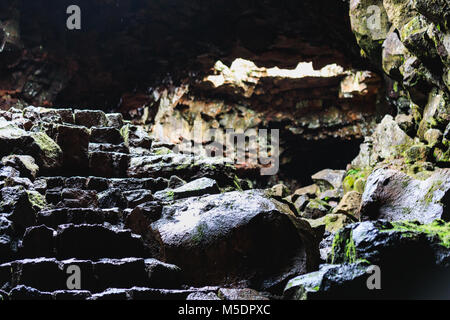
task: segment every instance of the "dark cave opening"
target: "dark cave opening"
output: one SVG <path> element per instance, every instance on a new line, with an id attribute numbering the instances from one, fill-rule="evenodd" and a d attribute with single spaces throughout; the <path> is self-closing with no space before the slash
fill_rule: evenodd
<path id="1" fill-rule="evenodd" d="M 286 158 L 290 160 L 285 164 L 281 164 L 280 168 L 279 179 L 284 182 L 293 181 L 292 185 L 298 187 L 310 185 L 313 183 L 311 176 L 325 168 L 336 170 L 346 170 L 347 165 L 357 156 L 360 150 L 360 145 L 364 139 L 345 140 L 329 138 L 331 139 L 312 141 L 306 141 L 299 138 L 290 144 L 288 149 L 281 155 L 282 159 Z"/>

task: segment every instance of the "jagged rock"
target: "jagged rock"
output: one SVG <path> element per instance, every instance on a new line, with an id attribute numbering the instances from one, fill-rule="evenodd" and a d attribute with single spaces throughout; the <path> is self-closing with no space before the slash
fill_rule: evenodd
<path id="1" fill-rule="evenodd" d="M 336 265 L 322 265 L 319 271 L 297 277 L 291 280 L 285 288 L 284 298 L 297 300 L 334 299 L 436 299 L 449 298 L 447 284 L 442 282 L 450 276 L 448 232 L 448 227 L 442 222 L 437 221 L 431 225 L 422 225 L 418 223 L 400 223 L 392 225 L 387 222 L 380 221 L 355 224 L 346 227 L 335 236 L 332 259 L 336 263 L 343 263 Z M 381 272 L 381 290 L 369 290 L 368 284 L 377 267 Z M 375 269 L 372 264 L 376 265 Z"/>
<path id="2" fill-rule="evenodd" d="M 75 123 L 76 125 L 85 127 L 89 128 L 94 127 L 101 127 L 106 126 L 107 122 L 107 119 L 105 113 L 101 111 L 97 110 L 76 110 L 74 113 L 74 117 Z"/>
<path id="3" fill-rule="evenodd" d="M 390 115 L 386 115 L 377 127 L 369 142 L 361 146 L 361 151 L 357 158 L 352 163 L 353 166 L 357 168 L 364 168 L 373 166 L 377 162 L 386 159 L 391 159 L 397 156 L 412 146 L 414 142 L 412 138 L 407 135 L 398 125 Z"/>
<path id="4" fill-rule="evenodd" d="M 46 134 L 42 132 L 35 133 L 30 133 L 34 143 L 32 147 L 31 155 L 36 159 L 37 163 L 40 167 L 41 171 L 45 173 L 51 173 L 58 170 L 62 167 L 63 163 L 63 153 L 59 145 L 51 138 Z"/>
<path id="5" fill-rule="evenodd" d="M 163 178 L 159 177 L 157 178 L 144 178 L 140 179 L 134 178 L 124 178 L 108 179 L 109 183 L 109 188 L 118 188 L 124 192 L 132 190 L 145 189 L 151 190 L 153 192 L 159 191 L 167 188 L 169 182 Z"/>
<path id="6" fill-rule="evenodd" d="M 169 180 L 168 188 L 173 189 L 179 188 L 180 187 L 186 184 L 187 182 L 176 176 L 171 176 Z"/>
<path id="7" fill-rule="evenodd" d="M 326 169 L 319 172 L 312 176 L 312 179 L 319 187 L 322 192 L 328 190 L 332 189 L 336 190 L 341 191 L 342 187 L 342 183 L 346 173 L 345 170 L 336 170 Z"/>
<path id="8" fill-rule="evenodd" d="M 98 207 L 98 197 L 96 193 L 92 191 L 89 191 L 78 189 L 67 188 L 62 191 L 61 195 L 63 204 L 65 207 L 74 208 L 81 208 Z"/>
<path id="9" fill-rule="evenodd" d="M 35 191 L 21 191 L 17 196 L 17 201 L 14 205 L 13 211 L 9 218 L 13 223 L 15 229 L 20 230 L 24 230 L 29 227 L 35 225 L 36 221 L 36 216 L 37 212 L 38 212 L 46 207 L 46 201 L 42 195 Z"/>
<path id="10" fill-rule="evenodd" d="M 189 301 L 218 301 L 222 300 L 216 295 L 218 294 L 214 293 L 210 292 L 211 293 L 204 293 L 198 292 L 189 294 L 186 300 Z"/>
<path id="11" fill-rule="evenodd" d="M 109 179 L 104 178 L 100 177 L 90 177 L 87 182 L 87 188 L 90 190 L 94 190 L 98 192 L 101 192 L 106 190 L 109 186 Z"/>
<path id="12" fill-rule="evenodd" d="M 382 290 L 378 292 L 385 298 L 444 298 L 449 296 L 446 280 L 450 277 L 449 223 L 437 220 L 430 224 L 426 225 L 416 222 L 390 222 L 380 220 L 375 222 L 365 222 L 347 226 L 336 234 L 333 244 L 333 251 L 330 258 L 333 263 L 351 263 L 361 260 L 378 266 L 382 273 Z"/>
<path id="13" fill-rule="evenodd" d="M 284 294 L 284 299 L 295 300 L 311 300 L 344 299 L 365 299 L 378 297 L 376 291 L 369 291 L 366 284 L 367 279 L 370 275 L 368 272 L 368 265 L 364 262 L 344 265 L 321 265 L 320 270 L 315 272 L 300 276 L 290 280 L 285 289 Z"/>
<path id="14" fill-rule="evenodd" d="M 98 143 L 90 143 L 89 146 L 89 153 L 101 152 L 116 153 L 129 154 L 130 152 L 129 148 L 123 143 L 115 145 L 114 144 Z"/>
<path id="15" fill-rule="evenodd" d="M 298 212 L 300 212 L 304 211 L 305 208 L 309 201 L 309 197 L 305 195 L 301 195 L 295 200 L 294 205 Z"/>
<path id="16" fill-rule="evenodd" d="M 53 300 L 60 301 L 71 301 L 86 300 L 91 297 L 91 292 L 84 290 L 60 290 L 53 292 L 52 295 Z"/>
<path id="17" fill-rule="evenodd" d="M 269 299 L 268 295 L 264 295 L 254 290 L 250 289 L 229 289 L 221 288 L 218 292 L 218 296 L 223 300 L 230 300 L 235 301 L 244 300 L 246 301 L 269 300 Z"/>
<path id="18" fill-rule="evenodd" d="M 294 216 L 285 206 L 266 196 L 260 191 L 249 191 L 245 192 L 235 192 L 198 198 L 191 198 L 163 208 L 163 218 L 150 225 L 161 242 L 165 261 L 176 264 L 182 268 L 186 280 L 193 284 L 212 284 L 231 283 L 247 279 L 255 289 L 275 289 L 291 275 L 304 273 L 317 263 L 318 251 L 314 244 L 314 236 L 308 224 Z M 279 250 L 282 245 L 283 250 Z"/>
<path id="19" fill-rule="evenodd" d="M 400 40 L 398 35 L 396 31 L 391 31 L 387 36 L 385 41 L 383 42 L 382 61 L 383 70 L 389 75 L 395 79 L 401 78 L 400 68 L 403 64 L 407 54 L 407 50 L 404 45 Z"/>
<path id="20" fill-rule="evenodd" d="M 18 170 L 8 166 L 4 167 L 2 166 L 0 169 L 0 177 L 3 181 L 4 180 L 11 177 L 18 177 L 20 176 L 20 172 Z"/>
<path id="21" fill-rule="evenodd" d="M 35 187 L 34 186 L 30 179 L 26 178 L 15 177 L 11 177 L 6 179 L 5 178 L 4 185 L 5 187 L 9 187 L 20 186 L 27 190 L 31 190 Z"/>
<path id="22" fill-rule="evenodd" d="M 283 184 L 279 184 L 274 186 L 270 189 L 271 194 L 276 197 L 283 198 L 288 196 L 290 192 L 288 188 L 284 185 Z"/>
<path id="23" fill-rule="evenodd" d="M 89 132 L 85 127 L 69 125 L 59 125 L 57 128 L 56 142 L 61 148 L 63 152 L 63 167 L 69 172 L 85 173 L 89 165 L 88 154 L 88 149 L 90 136 Z"/>
<path id="24" fill-rule="evenodd" d="M 157 156 L 141 156 L 131 158 L 127 176 L 134 178 L 153 178 L 158 177 L 165 178 L 169 178 L 175 174 L 184 180 L 190 181 L 204 177 L 216 180 L 219 187 L 230 186 L 234 186 L 235 167 L 229 163 L 220 158 L 207 158 L 193 157 L 188 155 L 172 153 L 172 154 Z"/>
<path id="25" fill-rule="evenodd" d="M 414 136 L 416 131 L 416 126 L 413 115 L 400 114 L 396 116 L 395 121 L 402 130 L 410 136 Z"/>
<path id="26" fill-rule="evenodd" d="M 144 189 L 139 189 L 137 190 L 133 190 L 125 192 L 123 194 L 127 201 L 127 207 L 130 208 L 134 208 L 139 205 L 144 203 L 149 202 L 154 200 L 154 198 L 151 191 Z"/>
<path id="27" fill-rule="evenodd" d="M 110 114 L 106 114 L 107 121 L 107 125 L 108 127 L 112 127 L 116 129 L 121 129 L 123 125 L 123 115 L 120 113 L 108 113 Z"/>
<path id="28" fill-rule="evenodd" d="M 312 199 L 314 200 L 310 200 L 308 204 L 306 205 L 304 213 L 301 215 L 305 218 L 310 219 L 317 219 L 322 217 L 326 215 L 330 212 L 330 207 L 328 203 L 324 201 L 316 199 Z"/>
<path id="29" fill-rule="evenodd" d="M 147 132 L 145 132 L 143 128 L 139 126 L 127 125 L 121 128 L 121 133 L 126 145 L 129 147 L 139 148 L 150 149 L 152 145 L 152 140 L 149 136 Z"/>
<path id="30" fill-rule="evenodd" d="M 350 192 L 345 194 L 344 196 L 338 205 L 333 211 L 333 213 L 340 214 L 344 214 L 354 218 L 354 219 L 359 220 L 360 216 L 359 212 L 361 204 L 362 195 L 359 192 L 353 191 Z"/>
<path id="31" fill-rule="evenodd" d="M 126 208 L 128 203 L 127 199 L 124 195 L 120 189 L 109 189 L 99 194 L 98 195 L 98 204 L 100 208 Z"/>
<path id="32" fill-rule="evenodd" d="M 7 234 L 4 234 L 0 235 L 0 262 L 4 262 L 9 261 L 14 258 L 15 252 L 13 249 L 13 242 L 10 236 L 6 235 Z"/>
<path id="33" fill-rule="evenodd" d="M 150 231 L 150 225 L 154 222 L 161 218 L 162 206 L 157 202 L 150 202 L 141 204 L 134 208 L 132 212 L 127 216 L 125 221 L 126 227 L 133 231 L 133 233 L 143 235 Z"/>
<path id="34" fill-rule="evenodd" d="M 6 156 L 14 153 L 14 151 L 19 149 L 21 146 L 26 145 L 32 142 L 32 140 L 26 131 L 7 121 L 0 117 L 0 156 Z"/>
<path id="35" fill-rule="evenodd" d="M 38 178 L 33 182 L 33 186 L 34 190 L 35 190 L 42 194 L 46 194 L 45 193 L 47 189 L 47 182 L 45 178 Z"/>
<path id="36" fill-rule="evenodd" d="M 156 198 L 163 200 L 176 200 L 185 198 L 192 197 L 200 196 L 208 194 L 216 194 L 220 192 L 216 181 L 212 179 L 206 178 L 202 178 L 193 181 L 182 186 L 176 189 L 157 192 L 155 195 Z"/>
<path id="37" fill-rule="evenodd" d="M 146 272 L 148 273 L 149 280 L 147 284 L 149 287 L 156 288 L 163 288 L 168 289 L 179 288 L 182 283 L 182 279 L 183 274 L 181 269 L 177 266 L 161 262 L 155 259 L 145 259 Z"/>
<path id="38" fill-rule="evenodd" d="M 52 300 L 52 297 L 50 293 L 46 292 L 42 292 L 32 288 L 25 286 L 21 285 L 16 287 L 9 292 L 9 299 L 13 301 L 40 300 Z"/>
<path id="39" fill-rule="evenodd" d="M 387 13 L 383 6 L 383 1 L 379 0 L 350 0 L 350 17 L 352 30 L 356 36 L 359 45 L 369 57 L 378 62 L 383 41 L 387 36 L 390 28 L 390 24 Z"/>
<path id="40" fill-rule="evenodd" d="M 315 184 L 313 185 L 312 185 L 298 189 L 295 191 L 292 197 L 292 200 L 295 202 L 297 199 L 297 197 L 301 197 L 301 196 L 305 195 L 309 197 L 315 197 L 319 192 L 319 187 Z"/>
<path id="41" fill-rule="evenodd" d="M 325 231 L 332 233 L 334 233 L 338 231 L 347 225 L 348 225 L 354 222 L 353 220 L 346 215 L 342 214 L 327 214 L 327 215 L 321 218 L 317 219 L 309 219 L 308 221 L 313 229 L 317 229 L 324 226 L 325 227 Z"/>
<path id="42" fill-rule="evenodd" d="M 418 136 L 424 141 L 425 137 L 426 130 L 435 128 L 444 130 L 446 126 L 450 120 L 450 112 L 448 109 L 449 98 L 445 92 L 435 90 L 430 93 L 428 104 L 425 107 L 422 120 L 419 125 Z"/>
<path id="43" fill-rule="evenodd" d="M 407 149 L 404 154 L 405 162 L 408 164 L 413 164 L 419 162 L 425 162 L 429 160 L 431 152 L 431 148 L 423 144 L 417 144 L 419 145 L 414 145 Z"/>
<path id="44" fill-rule="evenodd" d="M 333 245 L 333 251 L 330 259 L 332 263 L 339 263 L 352 262 L 362 259 L 381 266 L 384 264 L 393 265 L 397 263 L 404 266 L 410 264 L 411 260 L 424 267 L 431 267 L 436 266 L 448 269 L 450 267 L 449 232 L 450 224 L 446 223 L 441 220 L 436 220 L 429 224 L 422 224 L 416 221 L 412 221 L 388 222 L 384 220 L 370 221 L 349 225 L 336 234 Z M 424 268 L 421 272 L 425 272 Z"/>
<path id="45" fill-rule="evenodd" d="M 330 189 L 320 193 L 318 196 L 318 199 L 329 203 L 330 204 L 332 202 L 339 201 L 341 197 L 341 193 L 343 192 L 338 192 L 340 191 L 334 189 Z"/>
<path id="46" fill-rule="evenodd" d="M 115 289 L 111 288 L 104 291 L 104 292 L 92 295 L 88 300 L 100 301 L 104 300 L 108 301 L 112 301 L 119 300 L 117 301 L 126 300 L 131 300 L 131 296 L 130 296 L 128 291 L 123 289 Z"/>
<path id="47" fill-rule="evenodd" d="M 423 181 L 414 179 L 404 173 L 394 170 L 381 168 L 376 170 L 369 176 L 364 194 L 363 193 L 360 214 L 362 219 L 385 219 L 390 221 L 407 220 L 417 220 L 425 223 L 429 223 L 436 219 L 450 219 L 448 209 L 449 204 L 450 172 L 448 169 L 440 169 L 435 171 L 429 179 Z"/>
<path id="48" fill-rule="evenodd" d="M 5 212 L 9 212 L 13 211 L 15 205 L 16 205 L 23 190 L 23 188 L 21 187 L 15 186 L 17 187 L 3 187 L 1 190 L 1 194 L 0 211 Z"/>
<path id="49" fill-rule="evenodd" d="M 12 167 L 18 170 L 22 176 L 29 178 L 34 180 L 38 174 L 39 168 L 36 164 L 34 158 L 30 156 L 11 155 L 3 158 L 2 161 L 2 165 Z"/>
<path id="50" fill-rule="evenodd" d="M 429 146 L 432 147 L 436 146 L 438 144 L 442 141 L 443 134 L 440 130 L 436 129 L 430 129 L 426 131 L 424 135 L 424 139 L 427 141 Z"/>

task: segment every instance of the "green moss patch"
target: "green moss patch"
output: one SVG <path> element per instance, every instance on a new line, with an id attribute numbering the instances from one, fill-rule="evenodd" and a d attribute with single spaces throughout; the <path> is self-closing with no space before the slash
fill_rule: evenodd
<path id="1" fill-rule="evenodd" d="M 420 223 L 416 221 L 412 221 L 392 222 L 392 228 L 383 231 L 397 231 L 404 232 L 407 237 L 409 233 L 423 233 L 427 234 L 431 236 L 437 236 L 440 240 L 440 244 L 447 248 L 450 248 L 450 223 L 446 223 L 442 220 L 437 220 L 432 223 L 425 225 Z"/>

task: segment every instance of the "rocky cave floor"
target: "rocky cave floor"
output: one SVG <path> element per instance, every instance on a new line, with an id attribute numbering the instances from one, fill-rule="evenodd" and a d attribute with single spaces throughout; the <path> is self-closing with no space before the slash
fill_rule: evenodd
<path id="1" fill-rule="evenodd" d="M 447 295 L 449 259 L 449 224 L 437 219 L 449 219 L 441 204 L 450 187 L 448 170 L 435 170 L 426 180 L 416 180 L 399 171 L 381 167 L 370 174 L 362 197 L 364 172 L 356 170 L 343 171 L 326 169 L 313 176 L 314 185 L 302 188 L 290 194 L 285 186 L 278 185 L 266 190 L 251 190 L 247 181 L 238 178 L 234 166 L 217 158 L 203 158 L 171 152 L 174 146 L 155 141 L 140 127 L 124 122 L 120 114 L 64 109 L 29 108 L 22 110 L 1 111 L 0 126 L 1 151 L 13 155 L 3 156 L 1 168 L 1 254 L 0 277 L 3 299 L 231 299 L 293 299 L 430 297 Z M 367 271 L 374 263 L 382 269 L 383 291 L 371 291 L 366 288 Z M 81 269 L 81 290 L 70 290 L 71 265 Z M 406 214 L 422 222 L 389 222 Z M 390 116 L 380 124 L 380 130 L 396 125 Z M 373 207 L 382 204 L 376 212 Z"/>
<path id="2" fill-rule="evenodd" d="M 343 299 L 450 299 L 450 41 L 448 0 L 433 0 L 269 1 L 179 1 L 177 7 L 164 0 L 111 5 L 109 1 L 82 1 L 90 10 L 83 33 L 69 33 L 46 22 L 51 14 L 61 15 L 63 2 L 50 8 L 41 1 L 2 1 L 0 6 L 0 300 L 40 299 L 45 300 L 312 300 Z M 211 129 L 280 129 L 280 173 L 271 177 L 259 177 L 259 166 L 236 165 L 219 157 L 197 156 L 180 152 L 181 141 L 189 142 L 195 122 L 201 124 L 202 134 Z M 367 26 L 370 6 L 379 7 L 379 27 L 375 32 Z M 150 42 L 141 38 L 150 30 L 158 30 Z M 298 60 L 302 75 L 292 76 Z M 211 142 L 211 136 L 199 142 L 204 146 Z M 123 28 L 123 14 L 130 26 Z M 163 12 L 155 21 L 153 12 Z M 102 20 L 91 13 L 102 12 Z M 177 18 L 180 11 L 186 20 Z M 169 73 L 175 80 L 164 78 Z"/>

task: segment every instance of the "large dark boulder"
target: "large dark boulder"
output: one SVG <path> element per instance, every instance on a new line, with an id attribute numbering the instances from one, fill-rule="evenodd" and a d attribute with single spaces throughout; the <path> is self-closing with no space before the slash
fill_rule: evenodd
<path id="1" fill-rule="evenodd" d="M 180 266 L 187 281 L 193 285 L 207 285 L 230 284 L 246 280 L 251 288 L 269 290 L 281 289 L 285 282 L 293 275 L 299 275 L 314 270 L 317 266 L 319 253 L 315 237 L 308 223 L 294 216 L 288 207 L 265 195 L 264 191 L 250 191 L 246 192 L 234 192 L 184 200 L 163 208 L 163 217 L 150 226 L 160 242 L 163 260 Z"/>
<path id="2" fill-rule="evenodd" d="M 450 298 L 448 287 L 450 279 L 450 224 L 439 220 L 427 225 L 416 222 L 389 222 L 381 220 L 374 222 L 364 222 L 350 225 L 344 228 L 335 235 L 329 260 L 330 264 L 321 266 L 319 271 L 297 277 L 291 280 L 285 288 L 285 299 L 306 299 L 310 300 L 319 299 L 446 299 Z M 376 283 L 372 277 L 378 272 L 380 289 L 369 286 Z"/>

